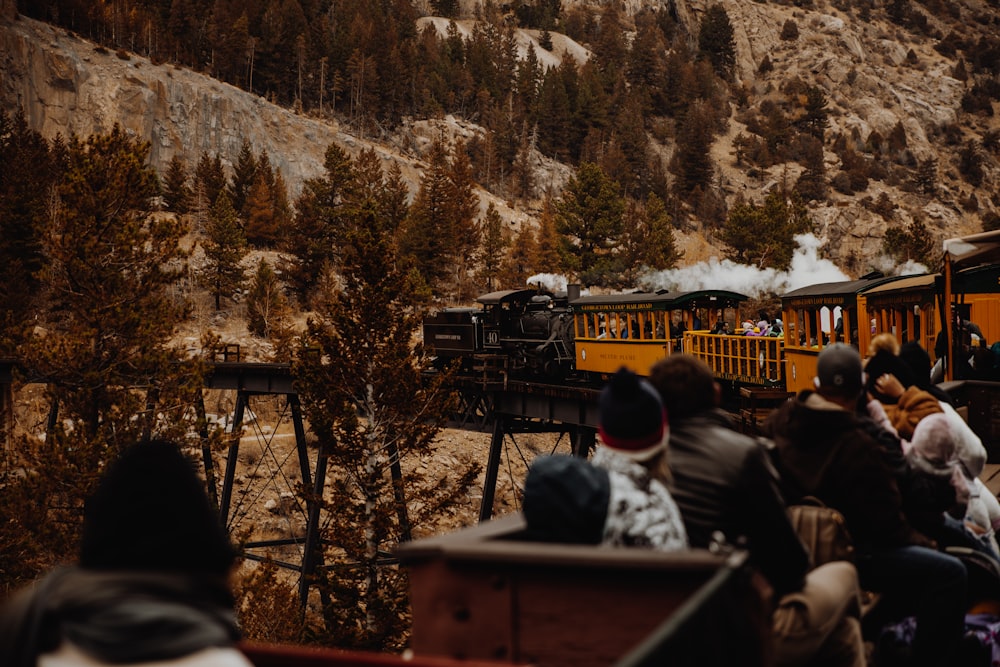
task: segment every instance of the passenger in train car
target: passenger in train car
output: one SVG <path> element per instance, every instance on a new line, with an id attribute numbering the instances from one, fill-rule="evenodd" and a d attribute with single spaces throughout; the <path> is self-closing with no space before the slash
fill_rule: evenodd
<path id="1" fill-rule="evenodd" d="M 78 564 L 56 569 L 31 587 L 16 594 L 0 612 L 0 663 L 7 667 L 58 667 L 155 664 L 164 667 L 250 667 L 250 663 L 234 646 L 239 636 L 228 579 L 236 554 L 195 470 L 174 442 L 156 441 L 131 446 L 107 470 L 93 496 L 87 501 Z"/>
<path id="2" fill-rule="evenodd" d="M 969 362 L 973 358 L 974 350 L 973 340 L 979 343 L 985 343 L 981 328 L 975 323 L 962 317 L 959 311 L 952 305 L 952 329 L 954 353 L 953 358 L 955 366 L 953 375 L 954 379 L 972 379 L 975 374 L 974 366 Z M 937 372 L 938 380 L 943 379 L 943 365 L 947 357 L 948 349 L 947 331 L 943 330 L 938 333 L 935 343 L 934 352 L 941 369 Z M 934 369 L 931 376 L 934 378 Z M 936 364 L 935 370 L 939 368 Z"/>
<path id="3" fill-rule="evenodd" d="M 609 473 L 611 497 L 602 543 L 613 546 L 638 546 L 663 550 L 686 549 L 688 541 L 680 513 L 667 488 L 659 479 L 669 475 L 667 456 L 669 431 L 666 413 L 656 390 L 644 379 L 622 366 L 602 390 L 599 399 L 599 443 L 592 458 L 593 465 Z"/>
<path id="4" fill-rule="evenodd" d="M 896 404 L 886 404 L 888 428 L 899 435 L 910 468 L 908 477 L 899 481 L 907 515 L 917 528 L 937 541 L 941 547 L 958 546 L 985 551 L 996 558 L 996 553 L 988 539 L 982 537 L 996 528 L 988 515 L 995 499 L 978 478 L 985 465 L 987 454 L 981 440 L 950 404 L 913 385 L 908 387 L 891 373 L 875 377 L 876 396 L 885 396 Z M 945 495 L 941 483 L 934 484 L 935 476 L 927 474 L 927 466 L 912 465 L 921 459 L 913 450 L 921 425 L 929 419 L 935 421 L 938 417 L 948 423 L 947 431 L 939 429 L 933 432 L 937 436 L 947 432 L 957 465 L 965 485 L 958 497 Z M 935 447 L 939 451 L 945 445 L 939 444 Z"/>
<path id="5" fill-rule="evenodd" d="M 917 425 L 906 458 L 916 474 L 946 480 L 953 489 L 952 498 L 954 505 L 945 516 L 959 520 L 958 528 L 974 540 L 974 544 L 961 543 L 955 546 L 985 547 L 984 551 L 994 558 L 1000 557 L 1000 552 L 994 537 L 994 529 L 1000 526 L 1000 504 L 978 479 L 969 480 L 964 473 L 958 450 L 960 439 L 947 415 L 942 412 L 924 417 Z"/>
<path id="6" fill-rule="evenodd" d="M 952 397 L 931 381 L 931 373 L 932 363 L 928 353 L 918 341 L 909 341 L 901 345 L 898 356 L 909 370 L 916 386 L 930 393 L 941 402 L 945 402 L 951 405 L 953 401 Z"/>
<path id="7" fill-rule="evenodd" d="M 667 483 L 680 509 L 692 547 L 708 548 L 720 530 L 730 544 L 745 544 L 755 565 L 774 588 L 776 607 L 773 618 L 776 665 L 822 664 L 858 667 L 866 663 L 858 615 L 860 594 L 856 569 L 847 561 L 831 562 L 809 571 L 809 557 L 788 518 L 775 471 L 763 446 L 756 440 L 735 431 L 728 415 L 720 409 L 721 390 L 708 365 L 693 356 L 681 353 L 661 360 L 652 367 L 649 380 L 658 390 L 670 417 L 670 456 L 672 479 Z"/>
<path id="8" fill-rule="evenodd" d="M 716 319 L 711 330 L 711 334 L 722 334 L 727 326 L 727 322 L 725 321 L 723 311 L 719 310 L 716 314 Z"/>
<path id="9" fill-rule="evenodd" d="M 525 481 L 523 507 L 528 540 L 647 548 L 668 551 L 687 549 L 688 539 L 680 513 L 666 486 L 659 479 L 665 472 L 669 431 L 664 410 L 658 394 L 647 381 L 622 367 L 612 378 L 600 394 L 600 443 L 590 462 L 574 456 L 556 455 L 539 457 L 530 465 Z"/>
<path id="10" fill-rule="evenodd" d="M 856 546 L 856 563 L 862 587 L 883 594 L 877 607 L 865 617 L 866 630 L 874 637 L 885 622 L 909 616 L 916 617 L 916 634 L 912 645 L 913 665 L 951 665 L 961 646 L 967 597 L 967 572 L 962 560 L 938 551 L 934 542 L 914 529 L 904 516 L 899 488 L 879 450 L 879 445 L 865 429 L 855 412 L 864 387 L 860 354 L 848 344 L 836 343 L 822 350 L 817 361 L 816 391 L 805 390 L 774 413 L 765 424 L 765 432 L 775 440 L 774 458 L 786 500 L 796 502 L 810 494 L 842 513 Z"/>

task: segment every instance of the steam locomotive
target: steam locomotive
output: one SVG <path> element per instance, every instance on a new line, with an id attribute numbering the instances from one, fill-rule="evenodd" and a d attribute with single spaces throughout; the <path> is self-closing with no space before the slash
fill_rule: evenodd
<path id="1" fill-rule="evenodd" d="M 550 292 L 532 289 L 498 291 L 480 296 L 477 300 L 481 307 L 458 307 L 446 308 L 428 317 L 423 323 L 424 344 L 432 348 L 440 365 L 457 362 L 464 373 L 479 372 L 488 375 L 503 373 L 532 378 L 563 379 L 572 372 L 575 355 L 572 311 L 569 304 L 571 296 L 579 297 L 579 288 L 558 296 Z"/>

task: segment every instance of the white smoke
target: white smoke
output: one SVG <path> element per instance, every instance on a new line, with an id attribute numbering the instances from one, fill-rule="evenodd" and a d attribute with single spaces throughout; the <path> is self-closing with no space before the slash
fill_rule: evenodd
<path id="1" fill-rule="evenodd" d="M 789 271 L 739 264 L 731 260 L 714 257 L 707 261 L 681 268 L 649 273 L 641 278 L 641 286 L 647 290 L 690 291 L 706 289 L 725 289 L 753 297 L 771 294 L 782 294 L 804 286 L 851 279 L 831 261 L 819 257 L 818 250 L 826 241 L 811 234 L 795 235 L 796 247 Z"/>
<path id="2" fill-rule="evenodd" d="M 526 284 L 531 287 L 540 287 L 554 294 L 567 291 L 568 279 L 565 275 L 546 273 L 531 275 L 526 281 Z"/>
<path id="3" fill-rule="evenodd" d="M 827 241 L 812 234 L 802 234 L 794 237 L 796 245 L 789 270 L 785 271 L 740 264 L 728 259 L 713 257 L 707 261 L 675 269 L 647 273 L 640 277 L 637 287 L 646 291 L 692 291 L 714 289 L 733 291 L 754 298 L 772 295 L 780 295 L 802 287 L 824 283 L 846 281 L 852 279 L 832 262 L 819 256 L 819 250 Z M 926 273 L 928 268 L 911 260 L 897 266 L 889 257 L 875 258 L 873 267 L 888 275 L 904 275 Z M 526 282 L 528 286 L 539 286 L 553 293 L 565 292 L 569 281 L 564 274 L 541 273 L 529 277 Z"/>

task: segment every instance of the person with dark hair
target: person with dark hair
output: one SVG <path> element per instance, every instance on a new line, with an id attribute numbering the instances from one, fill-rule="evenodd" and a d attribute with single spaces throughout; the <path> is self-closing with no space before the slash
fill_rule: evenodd
<path id="1" fill-rule="evenodd" d="M 819 664 L 858 667 L 864 665 L 864 650 L 858 617 L 860 592 L 855 567 L 847 561 L 832 562 L 810 570 L 809 556 L 788 518 L 786 505 L 778 487 L 777 474 L 762 443 L 735 431 L 727 414 L 720 409 L 721 390 L 710 369 L 702 360 L 688 354 L 675 354 L 658 361 L 651 369 L 650 382 L 659 392 L 670 419 L 671 480 L 669 488 L 680 509 L 692 547 L 707 548 L 720 531 L 731 544 L 745 544 L 752 562 L 774 588 L 776 607 L 773 618 L 775 661 L 777 665 Z"/>
<path id="2" fill-rule="evenodd" d="M 940 401 L 953 404 L 952 397 L 931 381 L 932 362 L 928 353 L 918 341 L 909 341 L 901 345 L 898 357 L 908 368 L 914 384 L 923 390 L 927 391 Z"/>
<path id="3" fill-rule="evenodd" d="M 904 516 L 900 491 L 875 439 L 867 432 L 856 412 L 864 386 L 861 358 L 853 347 L 839 343 L 823 348 L 817 359 L 816 391 L 804 391 L 773 414 L 765 424 L 765 432 L 775 440 L 775 459 L 786 500 L 796 502 L 808 495 L 841 512 L 856 546 L 856 563 L 862 587 L 883 594 L 874 614 L 866 616 L 866 624 L 915 615 L 918 628 L 913 643 L 913 665 L 952 665 L 962 642 L 967 594 L 967 572 L 961 560 L 936 550 L 933 542 L 913 529 Z"/>
<path id="4" fill-rule="evenodd" d="M 57 569 L 7 602 L 0 614 L 0 662 L 8 667 L 95 665 L 135 665 L 145 663 L 183 667 L 249 667 L 250 663 L 235 647 L 239 635 L 228 578 L 237 555 L 194 467 L 174 443 L 158 440 L 131 446 L 109 466 L 93 496 L 87 501 L 78 565 Z"/>

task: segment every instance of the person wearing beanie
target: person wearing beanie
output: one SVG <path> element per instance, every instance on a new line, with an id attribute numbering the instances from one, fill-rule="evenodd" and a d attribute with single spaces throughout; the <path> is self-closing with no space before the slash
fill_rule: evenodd
<path id="1" fill-rule="evenodd" d="M 93 496 L 87 500 L 78 565 L 56 569 L 33 586 L 18 593 L 0 611 L 0 664 L 11 667 L 58 667 L 155 664 L 164 667 L 250 667 L 249 661 L 235 647 L 239 634 L 228 577 L 237 555 L 194 467 L 174 442 L 156 440 L 131 446 L 107 468 Z"/>
<path id="2" fill-rule="evenodd" d="M 603 529 L 602 544 L 614 546 L 635 546 L 663 550 L 681 550 L 689 545 L 680 513 L 666 486 L 658 479 L 667 474 L 667 443 L 669 435 L 667 416 L 657 392 L 648 382 L 622 366 L 603 389 L 599 397 L 599 444 L 592 458 L 593 465 L 607 471 L 609 482 L 608 514 Z"/>
<path id="3" fill-rule="evenodd" d="M 863 619 L 870 638 L 875 639 L 882 624 L 908 616 L 916 616 L 917 628 L 913 643 L 914 666 L 949 666 L 960 649 L 963 638 L 968 576 L 964 563 L 956 557 L 937 551 L 935 543 L 913 528 L 904 515 L 900 490 L 877 439 L 868 431 L 857 409 L 864 390 L 862 363 L 857 350 L 840 342 L 823 347 L 817 359 L 816 389 L 804 391 L 773 413 L 764 424 L 765 433 L 775 441 L 773 455 L 786 501 L 793 505 L 810 495 L 842 513 L 855 545 L 855 561 L 862 588 L 881 593 L 879 605 Z"/>

